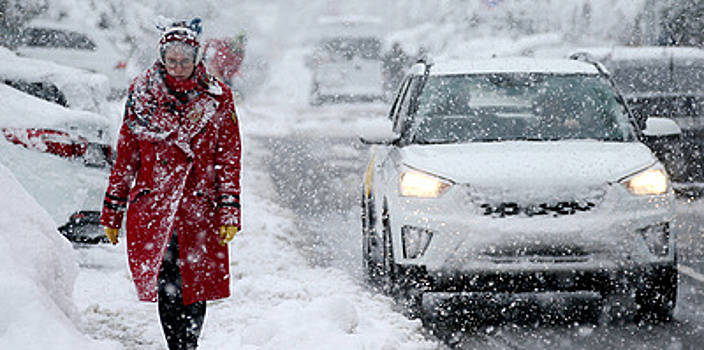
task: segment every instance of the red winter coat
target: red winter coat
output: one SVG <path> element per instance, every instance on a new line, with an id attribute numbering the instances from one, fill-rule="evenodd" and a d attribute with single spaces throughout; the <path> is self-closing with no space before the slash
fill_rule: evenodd
<path id="1" fill-rule="evenodd" d="M 232 225 L 240 228 L 240 139 L 232 92 L 227 86 L 207 73 L 202 64 L 197 66 L 187 94 L 190 98 L 184 103 L 167 87 L 165 69 L 157 62 L 152 68 L 134 80 L 130 88 L 117 147 L 117 159 L 110 177 L 100 223 L 106 227 L 120 228 L 126 208 L 126 235 L 130 269 L 140 300 L 156 302 L 158 274 L 172 231 L 178 231 L 184 303 L 225 298 L 230 296 L 230 285 L 228 248 L 219 244 L 219 226 Z"/>

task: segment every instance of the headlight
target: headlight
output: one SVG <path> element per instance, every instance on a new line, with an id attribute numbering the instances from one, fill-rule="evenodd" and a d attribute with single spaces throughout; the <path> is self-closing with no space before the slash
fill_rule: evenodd
<path id="1" fill-rule="evenodd" d="M 401 182 L 400 184 L 402 196 L 433 198 L 438 197 L 444 193 L 450 186 L 448 182 L 430 175 L 414 171 L 406 171 L 401 177 Z"/>
<path id="2" fill-rule="evenodd" d="M 624 186 L 634 195 L 658 195 L 666 193 L 669 187 L 669 181 L 666 172 L 662 169 L 650 169 L 636 175 L 623 181 Z"/>

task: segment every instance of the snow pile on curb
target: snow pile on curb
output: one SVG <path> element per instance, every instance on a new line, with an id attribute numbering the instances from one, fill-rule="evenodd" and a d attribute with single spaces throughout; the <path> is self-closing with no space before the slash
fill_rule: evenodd
<path id="1" fill-rule="evenodd" d="M 0 266 L 3 276 L 0 280 L 0 334 L 0 349 L 107 349 L 109 344 L 92 341 L 80 333 L 74 324 L 80 319 L 72 296 L 78 270 L 71 244 L 57 232 L 54 223 L 46 212 L 22 187 L 11 172 L 5 166 L 0 165 L 0 211 Z"/>

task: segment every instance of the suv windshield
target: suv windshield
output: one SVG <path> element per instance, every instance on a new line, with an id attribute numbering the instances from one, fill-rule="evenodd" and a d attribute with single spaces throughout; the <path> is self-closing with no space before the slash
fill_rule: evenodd
<path id="1" fill-rule="evenodd" d="M 634 133 L 622 104 L 618 102 L 608 82 L 603 78 L 595 76 L 571 75 L 527 74 L 489 74 L 438 76 L 430 76 L 420 93 L 411 133 L 412 143 L 438 143 L 535 140 L 593 139 L 607 141 L 634 141 Z"/>

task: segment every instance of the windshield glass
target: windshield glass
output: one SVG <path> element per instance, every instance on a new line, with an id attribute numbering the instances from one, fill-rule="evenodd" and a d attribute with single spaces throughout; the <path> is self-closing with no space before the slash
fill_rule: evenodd
<path id="1" fill-rule="evenodd" d="M 420 95 L 411 133 L 412 143 L 443 143 L 492 141 L 590 139 L 609 141 L 630 141 L 634 139 L 634 133 L 623 106 L 618 102 L 607 81 L 600 77 L 579 75 L 517 74 L 483 74 L 485 75 L 430 76 Z"/>
<path id="2" fill-rule="evenodd" d="M 648 93 L 673 93 L 696 94 L 702 91 L 701 82 L 704 78 L 704 61 L 695 59 L 687 60 L 683 59 L 678 61 L 664 60 L 620 61 L 610 63 L 608 68 L 612 71 L 614 80 L 626 95 Z"/>

